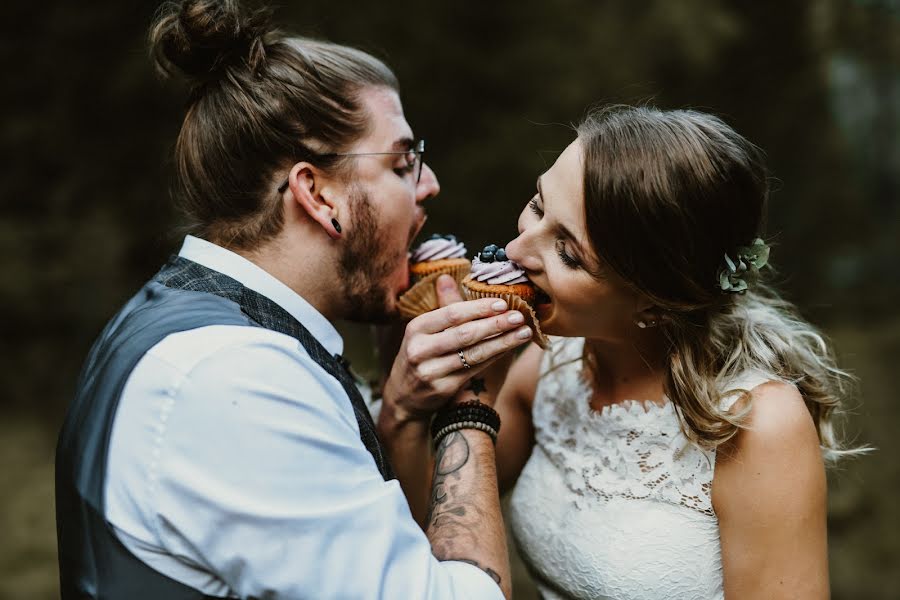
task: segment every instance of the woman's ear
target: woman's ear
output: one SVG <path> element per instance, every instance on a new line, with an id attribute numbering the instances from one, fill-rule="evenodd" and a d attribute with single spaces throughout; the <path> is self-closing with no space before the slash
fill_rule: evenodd
<path id="1" fill-rule="evenodd" d="M 641 295 L 637 299 L 632 319 L 635 325 L 642 329 L 655 327 L 667 319 L 666 312 L 658 306 L 651 300 Z"/>
<path id="2" fill-rule="evenodd" d="M 292 197 L 290 200 L 325 230 L 332 239 L 339 239 L 342 235 L 342 228 L 338 220 L 338 206 L 330 197 L 332 189 L 326 185 L 328 178 L 322 171 L 309 163 L 302 162 L 294 165 L 288 175 L 288 191 Z"/>
<path id="3" fill-rule="evenodd" d="M 655 316 L 645 313 L 637 313 L 633 319 L 634 324 L 638 327 L 642 329 L 655 327 L 659 324 L 659 320 Z"/>

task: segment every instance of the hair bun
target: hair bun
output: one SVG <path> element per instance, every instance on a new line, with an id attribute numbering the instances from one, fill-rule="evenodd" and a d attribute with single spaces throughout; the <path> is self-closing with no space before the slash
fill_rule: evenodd
<path id="1" fill-rule="evenodd" d="M 161 8 L 150 30 L 149 39 L 152 55 L 158 68 L 165 74 L 170 74 L 176 69 L 190 79 L 201 82 L 213 79 L 226 68 L 245 60 L 251 70 L 255 70 L 265 58 L 265 38 L 273 31 L 269 22 L 270 10 L 245 11 L 236 0 L 184 0 L 180 2 L 169 2 Z"/>

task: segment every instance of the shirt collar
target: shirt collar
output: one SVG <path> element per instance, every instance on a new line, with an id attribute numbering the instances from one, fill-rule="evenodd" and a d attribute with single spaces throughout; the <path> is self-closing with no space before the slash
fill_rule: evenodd
<path id="1" fill-rule="evenodd" d="M 238 254 L 212 243 L 188 234 L 178 255 L 236 280 L 246 287 L 259 293 L 276 303 L 307 328 L 312 335 L 332 354 L 341 354 L 343 350 L 343 339 L 331 323 L 307 301 L 278 279 L 254 263 Z"/>

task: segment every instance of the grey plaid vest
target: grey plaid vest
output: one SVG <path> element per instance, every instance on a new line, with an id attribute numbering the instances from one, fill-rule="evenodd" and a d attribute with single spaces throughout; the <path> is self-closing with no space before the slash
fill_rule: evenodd
<path id="1" fill-rule="evenodd" d="M 175 257 L 139 291 L 107 325 L 90 352 L 59 437 L 56 456 L 56 502 L 61 591 L 63 600 L 79 599 L 104 600 L 197 600 L 209 597 L 158 572 L 141 562 L 120 542 L 105 518 L 104 494 L 109 441 L 118 403 L 128 376 L 144 354 L 170 334 L 210 325 L 234 325 L 264 327 L 296 338 L 319 365 L 340 382 L 353 407 L 362 440 L 386 481 L 394 476 L 375 431 L 375 425 L 341 357 L 330 355 L 305 327 L 278 305 L 227 276 L 180 257 Z"/>

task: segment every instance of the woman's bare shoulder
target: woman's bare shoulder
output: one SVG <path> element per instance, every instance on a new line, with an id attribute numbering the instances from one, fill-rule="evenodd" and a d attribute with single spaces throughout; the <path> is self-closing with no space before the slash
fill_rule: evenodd
<path id="1" fill-rule="evenodd" d="M 796 494 L 798 484 L 808 483 L 807 490 L 813 496 L 818 496 L 820 483 L 824 475 L 824 467 L 815 424 L 797 387 L 788 383 L 772 381 L 759 385 L 751 391 L 750 408 L 745 425 L 732 440 L 720 447 L 717 454 L 713 491 L 713 502 L 718 512 L 731 506 L 742 505 L 746 499 L 754 497 L 758 508 L 761 501 L 771 505 L 770 509 L 777 510 L 783 495 Z M 800 501 L 804 493 L 800 494 L 794 498 Z"/>

